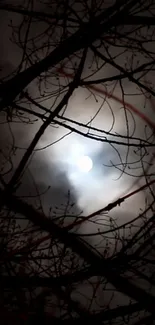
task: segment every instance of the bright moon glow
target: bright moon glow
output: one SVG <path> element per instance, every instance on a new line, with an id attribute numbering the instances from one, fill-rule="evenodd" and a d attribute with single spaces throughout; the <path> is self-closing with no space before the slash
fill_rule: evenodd
<path id="1" fill-rule="evenodd" d="M 92 169 L 93 165 L 93 163 L 90 157 L 88 156 L 82 156 L 77 162 L 78 168 L 83 172 L 88 172 Z"/>

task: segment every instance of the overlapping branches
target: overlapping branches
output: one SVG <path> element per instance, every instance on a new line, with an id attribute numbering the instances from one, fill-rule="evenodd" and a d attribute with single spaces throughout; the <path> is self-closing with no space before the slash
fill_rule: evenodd
<path id="1" fill-rule="evenodd" d="M 133 134 L 129 134 L 127 110 L 132 114 L 134 122 L 134 113 L 149 127 L 154 136 L 155 124 L 153 120 L 125 100 L 125 91 L 122 85 L 122 81 L 127 80 L 138 87 L 146 100 L 153 105 L 149 96 L 154 96 L 154 88 L 146 80 L 150 72 L 154 70 L 154 63 L 153 52 L 145 47 L 145 41 L 153 42 L 153 34 L 143 37 L 142 30 L 144 25 L 154 26 L 153 2 L 141 1 L 139 5 L 132 0 L 125 1 L 116 1 L 111 7 L 105 8 L 103 2 L 90 6 L 86 1 L 82 1 L 80 9 L 76 11 L 74 5 L 69 2 L 60 3 L 60 11 L 55 3 L 56 10 L 52 13 L 47 13 L 51 3 L 45 4 L 45 13 L 33 9 L 33 1 L 28 2 L 28 7 L 0 6 L 0 10 L 18 13 L 24 16 L 21 24 L 16 28 L 12 25 L 14 42 L 22 49 L 23 53 L 19 66 L 10 78 L 1 80 L 0 91 L 0 110 L 6 112 L 6 121 L 9 125 L 17 120 L 21 113 L 28 117 L 27 123 L 31 123 L 31 115 L 39 118 L 42 124 L 17 166 L 15 171 L 9 181 L 5 181 L 5 174 L 1 176 L 0 202 L 1 206 L 1 251 L 0 256 L 1 270 L 1 288 L 6 291 L 2 299 L 5 306 L 15 300 L 16 308 L 19 312 L 17 317 L 24 318 L 30 322 L 37 321 L 37 311 L 40 300 L 42 305 L 42 321 L 48 324 L 51 320 L 55 323 L 78 323 L 82 321 L 115 322 L 114 318 L 127 316 L 129 322 L 131 315 L 147 311 L 153 318 L 155 301 L 154 292 L 149 293 L 148 286 L 154 286 L 154 261 L 148 258 L 146 251 L 149 255 L 154 245 L 154 196 L 153 191 L 154 179 L 150 179 L 149 169 L 154 157 L 149 160 L 148 168 L 144 168 L 143 161 L 149 150 L 154 148 L 154 137 L 147 136 L 143 139 Z M 142 173 L 138 178 L 145 180 L 145 184 L 119 198 L 113 203 L 109 197 L 109 205 L 86 216 L 69 216 L 67 212 L 56 219 L 49 217 L 15 195 L 18 188 L 23 181 L 23 177 L 38 142 L 44 133 L 51 125 L 63 127 L 84 137 L 125 148 L 135 147 L 139 153 L 143 148 L 146 153 L 140 155 Z M 111 129 L 107 131 L 65 116 L 69 100 L 77 88 L 83 86 L 95 99 L 97 93 L 103 97 L 103 102 L 107 102 L 113 115 L 113 110 L 110 100 L 122 106 L 125 111 L 126 135 L 117 134 L 113 129 L 114 117 Z M 146 209 L 130 221 L 118 226 L 109 218 L 109 229 L 88 234 L 81 234 L 72 230 L 89 221 L 97 225 L 97 218 L 109 212 L 144 190 L 151 195 L 152 201 L 146 202 Z M 134 59 L 125 67 L 117 62 L 120 54 L 110 54 L 110 48 L 125 48 L 121 54 L 129 51 L 129 44 L 132 51 L 147 57 L 147 62 L 134 65 Z M 108 232 L 115 243 L 115 248 L 113 254 L 107 256 L 108 247 L 101 252 L 86 240 L 86 236 L 101 236 L 101 241 L 106 239 Z M 124 297 L 128 297 L 128 303 L 123 306 L 111 307 L 113 295 L 119 293 Z M 99 290 L 107 292 L 112 291 L 111 297 L 106 304 L 96 302 Z M 32 32 L 36 22 L 45 22 L 44 30 L 36 38 Z M 103 78 L 104 69 L 107 65 L 120 72 Z M 81 282 L 83 287 L 88 286 L 92 288 L 90 296 L 85 298 L 88 303 L 84 303 L 84 294 L 80 288 Z M 115 87 L 119 84 L 122 92 L 120 97 L 114 93 Z M 144 286 L 136 283 L 137 277 L 148 283 Z M 121 172 L 125 173 L 124 164 L 118 149 L 122 168 Z M 53 100 L 52 105 L 46 107 L 46 100 Z M 141 222 L 137 231 L 134 227 L 137 220 Z M 131 234 L 124 237 L 125 229 L 131 230 Z M 20 218 L 27 223 L 25 227 L 19 223 Z M 65 220 L 68 216 L 70 220 L 69 225 L 65 226 Z M 39 95 L 31 95 L 33 87 Z M 33 81 L 37 79 L 37 85 L 30 87 Z M 121 241 L 123 249 L 116 249 Z M 90 69 L 90 52 L 93 62 Z M 125 158 L 128 165 L 128 151 Z M 53 299 L 60 300 L 54 305 Z M 58 316 L 54 311 L 59 307 Z M 147 15 L 152 9 L 152 17 Z M 91 123 L 99 113 L 95 113 Z M 132 47 L 130 42 L 135 35 Z M 99 88 L 93 84 L 101 84 Z M 47 291 L 45 287 L 52 287 Z M 38 293 L 41 287 L 43 292 Z M 23 36 L 24 27 L 26 31 Z"/>

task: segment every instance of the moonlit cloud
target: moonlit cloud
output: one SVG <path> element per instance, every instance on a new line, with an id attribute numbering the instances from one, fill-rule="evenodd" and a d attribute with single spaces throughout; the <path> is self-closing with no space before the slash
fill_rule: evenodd
<path id="1" fill-rule="evenodd" d="M 29 166 L 33 171 L 35 166 L 41 161 L 42 167 L 38 173 L 34 173 L 36 185 L 47 184 L 54 188 L 63 188 L 63 193 L 67 193 L 69 188 L 73 194 L 77 207 L 85 213 L 90 213 L 101 208 L 122 195 L 132 188 L 132 184 L 136 187 L 143 183 L 143 179 L 135 185 L 136 177 L 141 174 L 142 169 L 141 162 L 134 163 L 138 159 L 138 155 L 131 146 L 128 153 L 126 147 L 122 146 L 112 146 L 106 143 L 88 139 L 76 134 L 71 133 L 67 135 L 69 131 L 64 128 L 57 125 L 56 128 L 50 127 L 42 137 L 38 144 L 36 149 L 41 151 L 36 151 Z M 127 130 L 124 110 L 119 103 L 111 99 L 105 99 L 105 95 L 101 93 L 93 93 L 86 89 L 79 87 L 75 91 L 70 99 L 67 107 L 64 116 L 89 125 L 85 133 L 89 132 L 89 126 L 93 126 L 114 134 L 126 135 Z M 34 125 L 13 124 L 12 129 L 18 149 L 14 158 L 14 168 L 20 159 L 35 133 L 38 129 L 41 122 L 35 122 Z M 152 120 L 154 117 L 148 103 L 145 109 L 144 105 L 145 99 L 141 94 L 133 96 L 139 92 L 134 85 L 125 80 L 123 85 L 126 93 L 126 100 L 137 107 L 140 111 L 145 112 Z M 134 121 L 132 115 L 128 112 L 129 134 L 133 134 L 138 137 L 145 137 L 145 123 L 139 117 L 134 115 Z M 17 55 L 12 44 L 6 42 L 6 38 L 2 40 L 4 53 L 9 45 L 12 49 L 12 54 L 7 50 L 8 56 L 5 58 L 2 50 L 2 58 L 7 67 L 6 72 L 7 74 L 10 63 L 10 71 L 16 66 L 20 56 L 20 50 Z M 90 156 L 93 162 L 93 167 L 89 173 L 83 173 L 78 169 L 77 162 L 84 156 Z M 131 215 L 139 213 L 139 207 L 143 208 L 145 202 L 144 198 L 145 194 L 141 193 L 132 199 L 132 211 Z M 122 174 L 120 170 L 112 166 L 118 164 L 118 167 L 123 168 L 119 164 L 126 163 L 126 160 L 135 164 L 135 169 L 126 167 L 127 174 Z M 110 76 L 115 70 L 110 65 L 106 65 L 104 71 L 105 76 Z M 34 84 L 29 88 L 31 96 L 35 98 L 38 94 L 35 89 Z M 114 91 L 117 96 L 120 96 L 120 88 L 118 84 Z M 128 210 L 128 203 L 127 202 L 122 206 L 125 214 Z M 57 204 L 62 201 L 57 192 Z M 54 204 L 55 199 L 48 198 L 50 204 Z M 7 141 L 11 143 L 11 136 L 6 136 Z M 7 21 L 3 18 L 3 25 L 7 25 Z M 113 92 L 113 88 L 109 86 L 109 91 Z M 116 62 L 121 63 L 121 56 Z M 102 71 L 100 76 L 99 72 L 97 77 L 102 77 Z M 7 29 L 8 38 L 9 40 L 9 29 Z M 42 166 L 46 164 L 46 171 Z M 148 126 L 147 133 L 151 132 Z M 82 128 L 76 126 L 77 129 L 82 130 Z M 86 68 L 84 74 L 88 72 Z M 60 76 L 60 81 L 64 79 Z M 119 155 L 122 157 L 121 163 Z M 9 132 L 5 130 L 4 134 Z M 107 134 L 102 136 L 108 137 Z M 150 159 L 149 155 L 146 160 Z M 111 139 L 115 139 L 114 135 Z"/>

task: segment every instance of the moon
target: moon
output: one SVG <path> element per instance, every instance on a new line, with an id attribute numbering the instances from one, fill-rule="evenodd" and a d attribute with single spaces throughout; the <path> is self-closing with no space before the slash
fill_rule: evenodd
<path id="1" fill-rule="evenodd" d="M 83 156 L 79 158 L 77 162 L 77 165 L 80 170 L 81 171 L 87 173 L 92 169 L 93 165 L 92 159 L 88 156 Z"/>

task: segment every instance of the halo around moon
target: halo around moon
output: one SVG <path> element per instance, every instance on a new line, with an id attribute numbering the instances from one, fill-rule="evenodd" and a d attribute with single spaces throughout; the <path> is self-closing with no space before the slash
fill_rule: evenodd
<path id="1" fill-rule="evenodd" d="M 92 159 L 88 156 L 83 156 L 79 158 L 77 162 L 77 165 L 81 172 L 83 172 L 87 173 L 92 169 L 93 165 Z"/>

